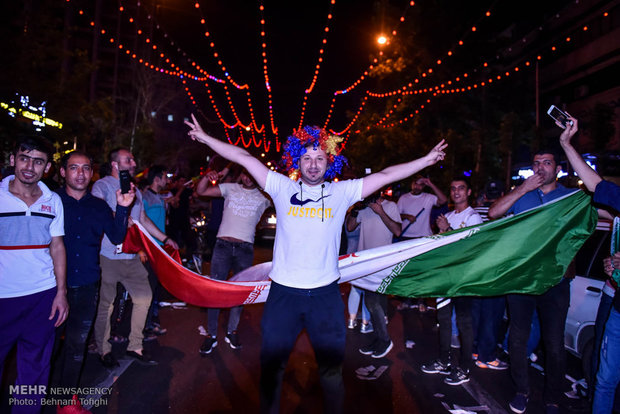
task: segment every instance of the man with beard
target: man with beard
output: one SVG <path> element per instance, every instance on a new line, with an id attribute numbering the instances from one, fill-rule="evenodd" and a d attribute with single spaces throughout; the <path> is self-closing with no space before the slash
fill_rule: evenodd
<path id="1" fill-rule="evenodd" d="M 260 395 L 260 411 L 267 413 L 280 412 L 280 397 L 286 364 L 300 332 L 306 330 L 314 350 L 324 394 L 324 412 L 342 412 L 344 404 L 344 385 L 342 374 L 345 346 L 346 327 L 344 317 L 344 307 L 339 288 L 338 251 L 342 226 L 349 206 L 392 182 L 401 180 L 444 159 L 447 145 L 443 140 L 424 157 L 390 167 L 361 179 L 351 180 L 331 181 L 341 170 L 346 160 L 340 153 L 340 144 L 343 139 L 317 127 L 307 126 L 295 131 L 287 140 L 284 150 L 283 160 L 290 177 L 271 171 L 259 160 L 242 148 L 218 140 L 206 134 L 192 115 L 192 122 L 187 122 L 190 137 L 208 146 L 222 156 L 244 167 L 271 197 L 277 213 L 278 220 L 272 266 L 269 276 L 272 280 L 261 323 L 262 337 Z"/>
<path id="2" fill-rule="evenodd" d="M 87 154 L 80 151 L 73 151 L 63 156 L 61 160 L 60 174 L 65 180 L 65 186 L 57 191 L 63 203 L 65 223 L 65 243 L 67 254 L 67 298 L 71 309 L 67 321 L 59 331 L 64 328 L 64 343 L 59 359 L 54 366 L 60 376 L 60 384 L 65 387 L 78 387 L 86 349 L 86 342 L 95 318 L 100 276 L 99 255 L 102 235 L 105 233 L 112 243 L 121 244 L 126 234 L 129 208 L 135 197 L 135 192 L 133 188 L 128 193 L 122 194 L 120 188 L 116 193 L 117 204 L 115 216 L 104 201 L 91 195 L 88 188 L 93 175 L 92 160 Z M 60 337 L 62 332 L 58 332 L 56 337 Z"/>
<path id="3" fill-rule="evenodd" d="M 104 366 L 113 367 L 118 365 L 109 340 L 111 327 L 110 319 L 113 309 L 113 304 L 117 291 L 117 283 L 121 283 L 131 296 L 132 300 L 131 328 L 126 354 L 144 364 L 153 365 L 158 364 L 143 349 L 143 332 L 148 311 L 152 298 L 152 294 L 148 279 L 148 273 L 136 254 L 122 253 L 122 245 L 115 245 L 108 237 L 104 235 L 100 253 L 100 260 L 102 272 L 99 303 L 95 323 L 95 338 Z M 111 168 L 110 175 L 99 180 L 93 185 L 92 194 L 96 197 L 103 199 L 111 209 L 116 209 L 117 201 L 116 194 L 120 187 L 120 171 L 127 170 L 130 176 L 134 176 L 136 168 L 136 162 L 131 152 L 124 148 L 118 148 L 110 151 L 109 158 Z M 133 221 L 139 221 L 152 236 L 164 244 L 168 244 L 174 248 L 178 248 L 177 244 L 158 228 L 148 217 L 145 212 L 140 192 L 136 192 L 135 201 L 130 210 L 130 216 Z"/>
<path id="4" fill-rule="evenodd" d="M 529 394 L 528 360 L 526 349 L 534 310 L 537 309 L 541 324 L 541 329 L 545 352 L 545 384 L 544 397 L 547 413 L 559 412 L 559 404 L 562 393 L 562 383 L 565 373 L 564 329 L 570 298 L 570 281 L 565 277 L 562 281 L 541 295 L 508 294 L 507 301 L 510 318 L 509 348 L 511 373 L 516 386 L 516 395 L 510 403 L 510 408 L 513 412 L 522 413 L 526 411 Z M 534 174 L 513 190 L 496 201 L 490 208 L 488 214 L 491 219 L 499 218 L 505 214 L 517 214 L 561 197 L 574 191 L 557 183 L 556 178 L 561 169 L 558 163 L 558 157 L 553 150 L 542 150 L 534 155 L 532 167 Z"/>

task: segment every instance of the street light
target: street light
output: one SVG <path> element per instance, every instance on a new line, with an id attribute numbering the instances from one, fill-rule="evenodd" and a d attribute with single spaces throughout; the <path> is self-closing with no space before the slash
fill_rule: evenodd
<path id="1" fill-rule="evenodd" d="M 377 43 L 382 46 L 386 44 L 388 40 L 387 41 L 387 37 L 383 35 L 379 35 L 377 38 Z"/>

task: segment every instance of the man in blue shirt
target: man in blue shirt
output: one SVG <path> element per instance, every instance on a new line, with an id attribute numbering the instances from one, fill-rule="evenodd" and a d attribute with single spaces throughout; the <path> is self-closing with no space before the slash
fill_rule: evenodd
<path id="1" fill-rule="evenodd" d="M 544 397 L 547 413 L 559 412 L 559 403 L 562 393 L 562 384 L 565 374 L 564 328 L 570 299 L 570 289 L 569 280 L 565 278 L 542 295 L 508 294 L 507 300 L 510 317 L 509 351 L 512 376 L 516 386 L 516 394 L 509 407 L 513 412 L 522 413 L 526 411 L 529 394 L 528 362 L 526 348 L 534 310 L 537 308 L 542 327 L 542 337 L 545 347 L 545 386 Z M 575 191 L 574 189 L 568 189 L 557 183 L 556 178 L 561 169 L 557 156 L 552 150 L 541 150 L 534 156 L 532 167 L 534 174 L 526 179 L 522 184 L 496 201 L 489 209 L 488 216 L 493 219 L 498 218 L 506 214 L 517 214 L 548 202 Z"/>
<path id="2" fill-rule="evenodd" d="M 127 230 L 128 208 L 134 200 L 135 192 L 134 188 L 122 195 L 119 188 L 116 195 L 118 203 L 115 216 L 105 201 L 91 195 L 88 189 L 93 174 L 92 161 L 88 155 L 79 151 L 74 151 L 62 157 L 60 172 L 66 183 L 64 187 L 58 190 L 64 208 L 65 242 L 67 257 L 67 296 L 70 307 L 70 312 L 65 324 L 59 329 L 58 336 L 64 328 L 65 337 L 63 350 L 54 368 L 60 371 L 61 385 L 65 387 L 78 387 L 86 346 L 86 342 L 95 317 L 101 271 L 99 263 L 99 253 L 103 232 L 115 243 L 122 243 Z"/>

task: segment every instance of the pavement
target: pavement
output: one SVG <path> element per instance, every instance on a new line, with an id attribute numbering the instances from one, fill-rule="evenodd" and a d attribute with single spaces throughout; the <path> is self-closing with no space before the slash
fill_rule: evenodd
<path id="1" fill-rule="evenodd" d="M 96 404 L 87 407 L 94 413 L 236 413 L 257 412 L 259 404 L 258 387 L 260 374 L 259 357 L 261 336 L 260 323 L 263 305 L 258 304 L 245 307 L 239 327 L 242 349 L 233 350 L 223 339 L 227 311 L 222 312 L 217 346 L 210 355 L 202 356 L 197 352 L 203 340 L 200 327 L 206 327 L 206 311 L 192 306 L 174 309 L 169 307 L 160 310 L 160 319 L 169 332 L 146 345 L 160 364 L 156 366 L 144 366 L 124 356 L 123 345 L 115 345 L 114 351 L 120 358 L 121 366 L 111 370 L 104 368 L 95 354 L 89 354 L 84 375 L 84 384 L 104 391 Z M 471 382 L 458 386 L 450 386 L 443 383 L 444 376 L 421 373 L 420 365 L 436 357 L 438 352 L 436 324 L 434 310 L 421 314 L 416 310 L 397 311 L 398 299 L 390 299 L 389 304 L 390 321 L 388 328 L 394 342 L 394 349 L 383 358 L 376 359 L 360 354 L 358 348 L 368 342 L 370 335 L 347 329 L 347 347 L 344 365 L 344 378 L 346 390 L 345 413 L 466 413 L 471 412 L 506 413 L 513 391 L 509 371 L 493 371 L 473 367 Z M 325 404 L 321 390 L 314 355 L 306 334 L 302 333 L 291 356 L 284 379 L 281 413 L 322 413 Z M 543 413 L 542 395 L 543 375 L 532 367 L 532 396 L 527 413 Z M 589 413 L 586 401 L 565 399 L 562 413 Z M 347 286 L 343 286 L 343 301 L 346 297 Z M 565 388 L 571 389 L 568 380 Z"/>

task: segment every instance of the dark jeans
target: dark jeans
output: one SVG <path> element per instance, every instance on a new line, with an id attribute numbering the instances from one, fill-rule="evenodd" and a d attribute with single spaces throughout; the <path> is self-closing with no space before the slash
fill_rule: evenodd
<path id="1" fill-rule="evenodd" d="M 233 242 L 218 238 L 215 244 L 211 261 L 211 277 L 218 280 L 226 280 L 231 270 L 233 275 L 252 266 L 254 253 L 253 244 L 248 242 Z M 236 330 L 239 323 L 243 306 L 235 306 L 230 309 L 227 332 L 230 333 Z M 208 333 L 214 337 L 217 337 L 217 328 L 220 309 L 214 308 L 208 309 Z"/>
<path id="2" fill-rule="evenodd" d="M 545 386 L 543 398 L 546 404 L 557 404 L 561 401 L 562 389 L 566 367 L 566 361 L 564 345 L 564 330 L 570 299 L 570 283 L 569 279 L 564 279 L 542 295 L 532 295 L 512 294 L 507 296 L 507 300 L 510 317 L 509 351 L 511 372 L 518 393 L 530 394 L 529 382 L 527 346 L 534 310 L 537 309 L 541 325 L 541 330 L 545 353 Z"/>
<path id="3" fill-rule="evenodd" d="M 324 412 L 339 413 L 343 411 L 344 395 L 344 386 L 342 374 L 342 366 L 344 358 L 346 329 L 344 314 L 344 305 L 337 282 L 316 289 L 300 289 L 287 287 L 272 281 L 268 297 L 264 307 L 261 325 L 262 335 L 260 393 L 260 409 L 262 413 L 278 413 L 284 372 L 290 354 L 300 332 L 305 328 L 307 332 L 315 353 L 324 397 Z"/>
<path id="4" fill-rule="evenodd" d="M 604 293 L 602 293 L 597 313 L 595 324 L 595 331 L 594 342 L 591 361 L 591 368 L 590 377 L 586 379 L 588 383 L 588 387 L 589 393 L 593 395 L 595 386 L 596 375 L 599 367 L 600 353 L 601 345 L 606 323 L 609 317 L 613 302 L 613 297 Z"/>
<path id="5" fill-rule="evenodd" d="M 439 325 L 440 360 L 444 362 L 450 361 L 453 365 L 458 366 L 465 370 L 471 369 L 473 362 L 472 358 L 473 342 L 472 315 L 472 297 L 458 297 L 451 299 L 449 304 L 443 306 L 437 310 L 437 317 Z M 457 325 L 459 332 L 461 345 L 459 362 L 451 356 L 452 321 L 451 320 L 453 307 L 455 309 Z"/>
<path id="6" fill-rule="evenodd" d="M 505 309 L 505 296 L 498 297 L 472 298 L 472 320 L 474 336 L 474 347 L 478 355 L 478 359 L 483 362 L 488 362 L 496 360 L 496 351 L 497 345 L 500 341 L 499 334 L 500 329 Z"/>
<path id="7" fill-rule="evenodd" d="M 364 300 L 370 314 L 372 323 L 374 330 L 373 336 L 382 343 L 388 344 L 391 340 L 388 333 L 385 315 L 386 315 L 385 310 L 387 303 L 387 298 L 385 295 L 367 290 L 364 290 Z"/>
<path id="8" fill-rule="evenodd" d="M 58 339 L 64 331 L 65 336 L 61 351 L 60 356 L 54 368 L 60 375 L 60 385 L 64 387 L 78 387 L 80 378 L 86 353 L 87 341 L 93 325 L 96 313 L 99 287 L 99 282 L 93 284 L 84 286 L 67 288 L 67 298 L 70 309 L 67 319 L 62 326 L 58 328 L 56 334 Z"/>
<path id="9" fill-rule="evenodd" d="M 148 310 L 147 316 L 145 324 L 145 329 L 152 329 L 155 327 L 155 323 L 159 324 L 159 294 L 161 285 L 149 261 L 147 261 L 144 266 L 148 273 L 148 279 L 150 288 L 151 286 L 152 296 L 152 300 Z"/>

